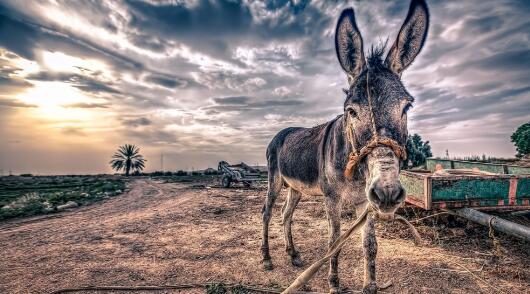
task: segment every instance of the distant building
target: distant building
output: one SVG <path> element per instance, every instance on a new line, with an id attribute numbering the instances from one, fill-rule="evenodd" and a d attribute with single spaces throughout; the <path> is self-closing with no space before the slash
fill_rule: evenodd
<path id="1" fill-rule="evenodd" d="M 217 169 L 211 168 L 210 167 L 208 168 L 203 171 L 202 170 L 202 174 L 207 175 L 214 175 L 219 173 Z"/>

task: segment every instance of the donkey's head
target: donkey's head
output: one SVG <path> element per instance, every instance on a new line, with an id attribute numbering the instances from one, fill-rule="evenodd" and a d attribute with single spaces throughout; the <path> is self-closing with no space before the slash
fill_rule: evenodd
<path id="1" fill-rule="evenodd" d="M 353 9 L 347 9 L 342 12 L 337 25 L 335 41 L 337 56 L 342 67 L 347 74 L 350 87 L 346 90 L 347 98 L 344 104 L 345 127 L 349 131 L 348 135 L 355 151 L 359 150 L 373 141 L 375 136 L 389 139 L 401 146 L 405 146 L 407 135 L 407 111 L 411 108 L 414 99 L 406 90 L 400 79 L 402 72 L 409 66 L 420 51 L 427 36 L 429 17 L 427 5 L 424 0 L 412 0 L 407 17 L 394 43 L 385 59 L 382 58 L 384 48 L 372 49 L 367 60 L 364 55 L 362 38 L 357 26 Z M 367 167 L 363 172 L 366 182 L 365 190 L 369 202 L 382 213 L 393 213 L 405 197 L 405 192 L 399 181 L 399 172 L 402 161 L 394 149 L 386 145 L 377 145 L 364 159 Z"/>

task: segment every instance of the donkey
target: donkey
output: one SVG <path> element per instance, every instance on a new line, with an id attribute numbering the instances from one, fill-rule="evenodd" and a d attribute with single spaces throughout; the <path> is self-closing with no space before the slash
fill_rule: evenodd
<path id="1" fill-rule="evenodd" d="M 405 20 L 394 43 L 383 62 L 384 45 L 372 50 L 365 60 L 362 38 L 355 20 L 354 10 L 350 8 L 342 11 L 337 24 L 335 34 L 336 53 L 340 64 L 347 75 L 349 86 L 344 104 L 344 113 L 329 122 L 311 128 L 291 127 L 281 131 L 271 140 L 266 153 L 268 164 L 268 193 L 263 209 L 262 256 L 265 270 L 272 270 L 273 266 L 269 250 L 269 224 L 274 203 L 284 186 L 288 189 L 287 198 L 282 210 L 286 250 L 294 266 L 303 266 L 292 237 L 291 226 L 293 214 L 302 194 L 324 196 L 329 229 L 329 246 L 340 236 L 341 199 L 349 198 L 359 214 L 368 204 L 381 216 L 391 217 L 404 200 L 406 194 L 399 180 L 399 171 L 406 157 L 402 151 L 407 139 L 407 111 L 412 107 L 413 99 L 400 80 L 402 72 L 409 66 L 421 50 L 426 39 L 429 21 L 428 7 L 424 0 L 412 0 Z M 363 289 L 365 293 L 377 293 L 375 263 L 377 245 L 373 218 L 367 220 L 362 232 L 365 271 Z M 330 261 L 328 280 L 331 293 L 339 292 L 338 253 Z"/>

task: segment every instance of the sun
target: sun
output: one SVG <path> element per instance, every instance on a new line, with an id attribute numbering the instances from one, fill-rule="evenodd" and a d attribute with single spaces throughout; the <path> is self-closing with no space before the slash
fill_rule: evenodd
<path id="1" fill-rule="evenodd" d="M 62 82 L 33 82 L 34 86 L 24 93 L 19 96 L 20 100 L 26 103 L 38 106 L 44 108 L 50 108 L 68 105 L 69 104 L 81 103 L 90 101 L 90 99 L 70 85 Z"/>
<path id="2" fill-rule="evenodd" d="M 27 104 L 35 106 L 33 112 L 39 116 L 53 120 L 65 120 L 69 119 L 78 120 L 84 120 L 92 118 L 91 111 L 87 109 L 82 109 L 68 106 L 81 103 L 93 103 L 96 101 L 92 98 L 87 96 L 79 90 L 72 86 L 72 85 L 60 82 L 33 82 L 33 87 L 28 89 L 26 92 L 17 95 L 17 99 Z"/>

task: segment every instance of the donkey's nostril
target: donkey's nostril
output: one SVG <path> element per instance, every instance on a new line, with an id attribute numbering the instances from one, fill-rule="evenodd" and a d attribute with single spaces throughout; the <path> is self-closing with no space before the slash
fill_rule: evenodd
<path id="1" fill-rule="evenodd" d="M 377 205 L 381 204 L 381 200 L 384 199 L 378 193 L 376 188 L 375 187 L 371 187 L 369 190 L 368 196 L 368 200 L 377 204 Z"/>
<path id="2" fill-rule="evenodd" d="M 376 180 L 368 192 L 368 200 L 374 204 L 379 208 L 384 210 L 391 209 L 395 207 L 404 201 L 406 194 L 404 189 L 400 184 L 381 187 Z"/>
<path id="3" fill-rule="evenodd" d="M 406 196 L 406 192 L 404 188 L 400 185 L 394 190 L 392 197 L 392 200 L 397 204 L 403 202 Z"/>

